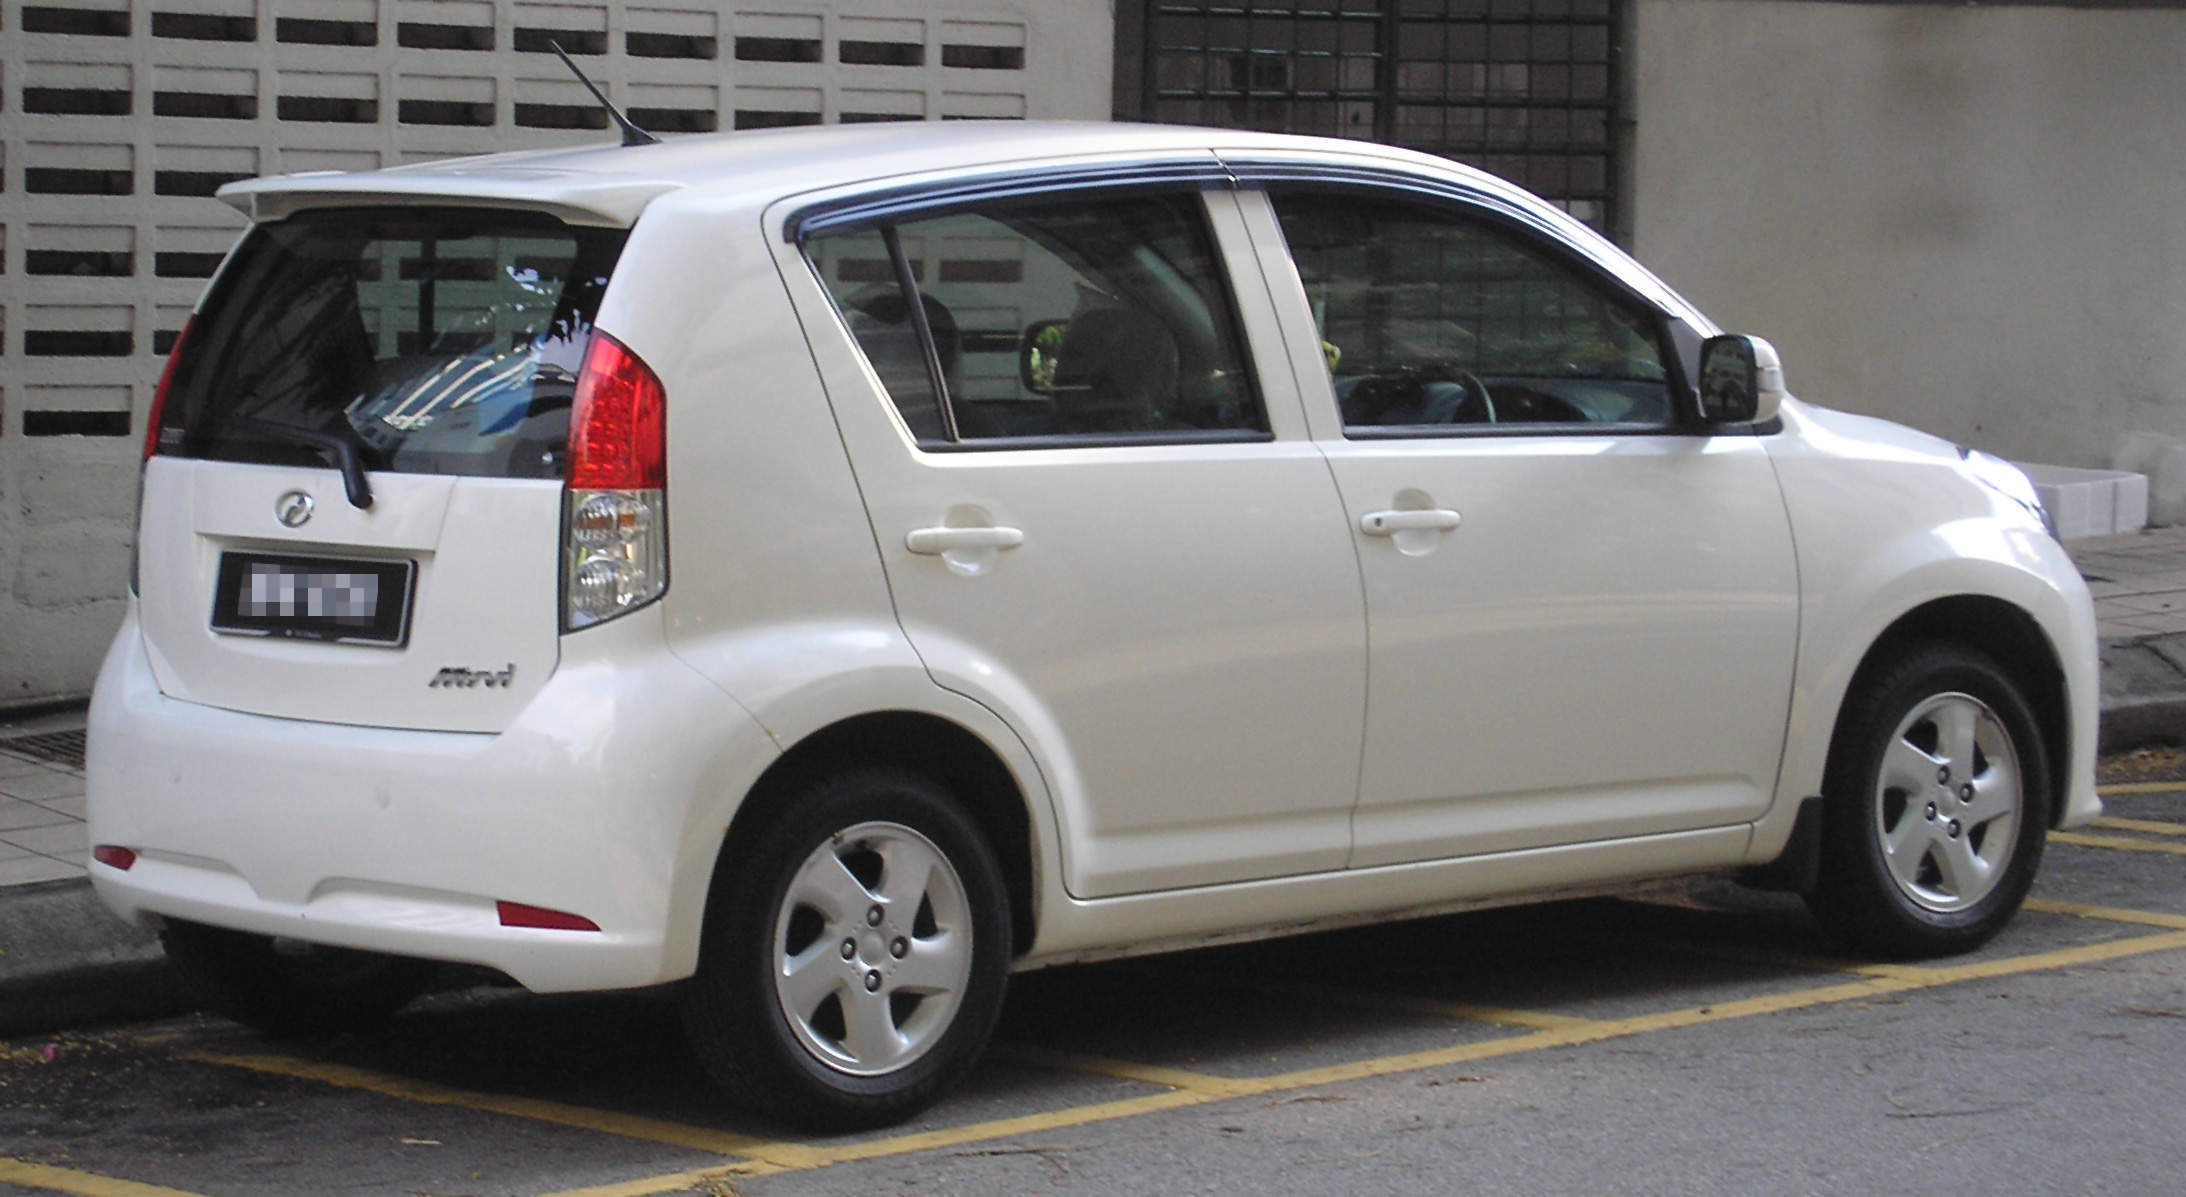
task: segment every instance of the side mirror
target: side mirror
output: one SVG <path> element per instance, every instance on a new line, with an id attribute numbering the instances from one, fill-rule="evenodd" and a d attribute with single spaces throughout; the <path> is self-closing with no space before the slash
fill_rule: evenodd
<path id="1" fill-rule="evenodd" d="M 1772 344 L 1762 338 L 1740 335 L 1722 335 L 1707 339 L 1701 347 L 1700 402 L 1702 417 L 1710 423 L 1765 423 L 1775 418 L 1786 392 L 1780 358 Z"/>
<path id="2" fill-rule="evenodd" d="M 1055 376 L 1068 321 L 1055 319 L 1036 322 L 1027 327 L 1019 343 L 1018 370 L 1020 382 L 1027 391 L 1041 396 L 1053 393 Z"/>

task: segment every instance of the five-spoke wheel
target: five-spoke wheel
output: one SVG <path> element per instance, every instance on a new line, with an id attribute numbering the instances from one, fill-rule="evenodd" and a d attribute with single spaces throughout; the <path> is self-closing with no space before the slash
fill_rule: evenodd
<path id="1" fill-rule="evenodd" d="M 2017 755 L 2010 735 L 1992 708 L 1969 694 L 1953 692 L 1933 696 L 1907 714 L 1891 737 L 1873 795 L 1879 847 L 1891 875 L 1906 898 L 1929 911 L 1949 912 L 1967 909 L 1986 897 L 2005 876 L 2017 843 L 2018 818 L 2024 804 Z"/>
<path id="2" fill-rule="evenodd" d="M 1818 918 L 1837 935 L 1862 949 L 1889 956 L 1924 956 L 1971 950 L 1999 931 L 2025 898 L 2043 847 L 2050 787 L 2047 755 L 2028 703 L 2014 677 L 1989 656 L 1961 645 L 1939 643 L 1911 646 L 1856 681 L 1838 728 L 1825 781 L 1824 849 L 1820 882 L 1807 901 Z"/>
<path id="3" fill-rule="evenodd" d="M 790 880 L 775 930 L 775 991 L 783 1013 L 801 1044 L 829 1066 L 857 1076 L 880 1076 L 910 1064 L 934 1048 L 948 1028 L 972 973 L 970 906 L 956 869 L 938 847 L 911 826 L 872 821 L 847 828 L 813 850 Z"/>
<path id="4" fill-rule="evenodd" d="M 896 1122 L 920 1110 L 973 1064 L 991 1033 L 1007 983 L 1011 911 L 998 861 L 980 830 L 953 796 L 923 776 L 886 767 L 838 772 L 782 796 L 770 818 L 733 840 L 721 858 L 709 899 L 698 971 L 685 987 L 685 1023 L 700 1061 L 730 1095 L 755 1111 L 815 1129 L 848 1129 Z"/>

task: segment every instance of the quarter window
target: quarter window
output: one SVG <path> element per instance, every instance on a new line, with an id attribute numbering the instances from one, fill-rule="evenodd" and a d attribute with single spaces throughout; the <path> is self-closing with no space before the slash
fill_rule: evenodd
<path id="1" fill-rule="evenodd" d="M 1496 425 L 1668 425 L 1674 418 L 1659 319 L 1650 309 L 1498 226 L 1448 208 L 1358 194 L 1299 192 L 1271 196 L 1310 301 L 1346 430 L 1445 428 Z"/>
<path id="2" fill-rule="evenodd" d="M 1196 439 L 1265 431 L 1262 409 L 1244 361 L 1238 327 L 1198 195 L 1020 198 L 864 230 L 813 236 L 805 251 L 911 432 L 923 446 L 1046 438 Z"/>

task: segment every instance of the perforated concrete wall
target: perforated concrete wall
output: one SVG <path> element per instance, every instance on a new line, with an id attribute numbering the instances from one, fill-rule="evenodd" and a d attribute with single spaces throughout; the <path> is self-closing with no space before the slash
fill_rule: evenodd
<path id="1" fill-rule="evenodd" d="M 0 0 L 0 706 L 85 693 L 122 613 L 144 415 L 171 340 L 243 222 L 211 193 L 230 178 L 314 170 L 361 170 L 432 158 L 602 140 L 607 120 L 548 50 L 557 41 L 640 124 L 664 135 L 804 123 L 967 118 L 1106 118 L 1110 103 L 1112 29 L 1109 0 L 769 0 L 711 5 L 688 0 L 540 4 L 517 0 Z"/>

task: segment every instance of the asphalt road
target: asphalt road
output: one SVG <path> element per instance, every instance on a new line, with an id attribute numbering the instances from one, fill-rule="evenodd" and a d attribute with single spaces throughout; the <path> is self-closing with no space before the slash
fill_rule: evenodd
<path id="1" fill-rule="evenodd" d="M 2167 792 L 2112 793 L 2109 823 L 2053 839 L 2035 903 L 1982 953 L 1916 967 L 1864 965 L 1834 957 L 1794 902 L 1711 883 L 1636 900 L 1596 900 L 1462 916 L 1017 977 L 996 1048 L 968 1088 L 919 1121 L 876 1136 L 815 1140 L 725 1111 L 683 1052 L 672 1005 L 662 994 L 545 998 L 482 987 L 429 998 L 379 1035 L 298 1047 L 200 1017 L 0 1045 L 0 1194 L 58 1191 L 104 1197 L 186 1194 L 785 1194 L 1266 1193 L 2166 1193 L 2186 1190 L 2186 782 Z"/>

